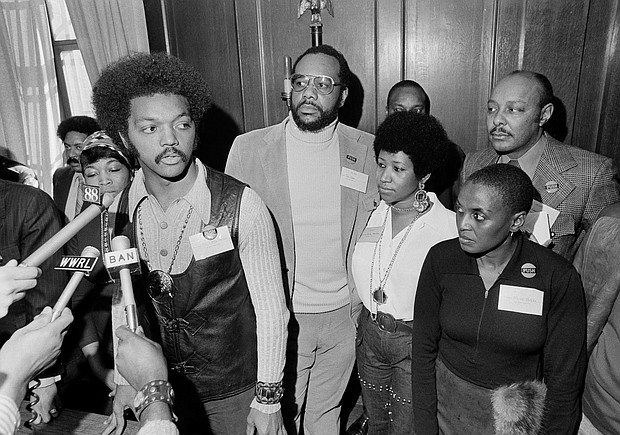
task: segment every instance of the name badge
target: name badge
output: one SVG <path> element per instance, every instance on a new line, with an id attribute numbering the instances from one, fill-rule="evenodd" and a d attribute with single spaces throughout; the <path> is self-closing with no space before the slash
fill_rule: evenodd
<path id="1" fill-rule="evenodd" d="M 382 229 L 381 225 L 378 227 L 369 227 L 365 228 L 363 232 L 358 241 L 358 242 L 377 243 L 381 235 Z"/>
<path id="2" fill-rule="evenodd" d="M 507 285 L 500 285 L 498 307 L 499 310 L 542 316 L 544 292 L 533 288 Z"/>
<path id="3" fill-rule="evenodd" d="M 195 260 L 199 260 L 211 257 L 218 254 L 229 251 L 234 249 L 231 237 L 227 226 L 223 226 L 216 228 L 212 226 L 207 226 L 204 231 L 190 236 L 189 240 Z"/>
<path id="4" fill-rule="evenodd" d="M 350 168 L 342 167 L 340 181 L 340 185 L 357 191 L 362 193 L 366 193 L 367 186 L 368 180 L 368 175 L 351 169 Z"/>

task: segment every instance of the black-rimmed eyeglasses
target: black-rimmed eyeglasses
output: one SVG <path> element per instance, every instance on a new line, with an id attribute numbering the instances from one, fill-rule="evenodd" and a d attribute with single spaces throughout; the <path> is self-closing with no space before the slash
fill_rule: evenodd
<path id="1" fill-rule="evenodd" d="M 300 92 L 306 89 L 311 81 L 318 94 L 327 95 L 332 93 L 334 89 L 334 86 L 341 86 L 341 83 L 335 83 L 331 77 L 319 75 L 320 76 L 310 75 L 294 74 L 291 78 L 291 84 L 294 91 Z"/>

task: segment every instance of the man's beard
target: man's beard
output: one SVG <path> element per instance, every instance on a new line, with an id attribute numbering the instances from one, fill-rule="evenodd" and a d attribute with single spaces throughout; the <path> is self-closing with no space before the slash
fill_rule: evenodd
<path id="1" fill-rule="evenodd" d="M 292 111 L 293 120 L 297 126 L 301 131 L 312 132 L 317 132 L 323 129 L 332 123 L 336 118 L 337 120 L 341 97 L 339 97 L 338 101 L 332 109 L 327 111 L 306 100 L 301 100 Z M 319 116 L 316 120 L 308 122 L 304 122 L 298 114 L 300 106 L 304 104 L 310 104 L 317 109 Z"/>

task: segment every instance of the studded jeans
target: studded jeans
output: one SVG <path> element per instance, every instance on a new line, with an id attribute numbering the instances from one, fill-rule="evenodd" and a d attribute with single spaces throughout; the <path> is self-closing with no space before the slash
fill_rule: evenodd
<path id="1" fill-rule="evenodd" d="M 390 333 L 383 330 L 370 319 L 368 310 L 364 309 L 360 316 L 357 334 L 356 347 L 357 364 L 362 390 L 363 399 L 369 418 L 369 435 L 376 434 L 386 435 L 413 434 L 413 410 L 411 400 L 411 348 L 412 338 L 411 333 L 399 332 Z"/>

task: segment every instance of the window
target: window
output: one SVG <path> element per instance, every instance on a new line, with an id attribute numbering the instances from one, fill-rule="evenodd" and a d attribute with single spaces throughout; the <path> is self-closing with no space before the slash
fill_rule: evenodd
<path id="1" fill-rule="evenodd" d="M 81 53 L 79 49 L 68 11 L 64 0 L 46 0 L 49 15 L 58 84 L 61 118 L 65 119 L 71 116 L 80 115 L 94 116 L 90 101 L 92 92 L 91 85 L 86 70 Z"/>

